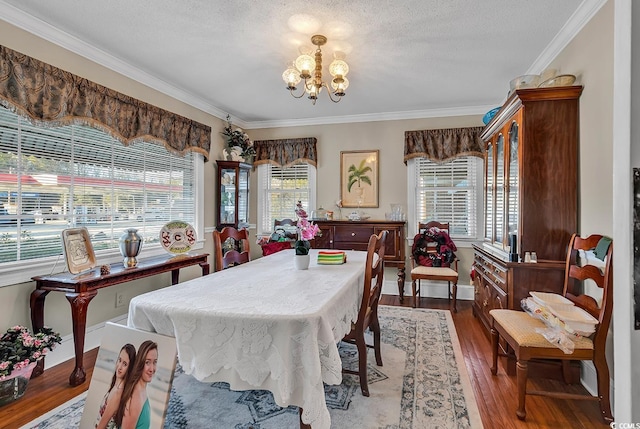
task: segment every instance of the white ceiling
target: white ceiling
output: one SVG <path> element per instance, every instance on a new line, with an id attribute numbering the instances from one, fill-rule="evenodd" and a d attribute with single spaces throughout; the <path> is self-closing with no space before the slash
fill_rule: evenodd
<path id="1" fill-rule="evenodd" d="M 479 114 L 505 101 L 511 78 L 530 72 L 539 73 L 602 4 L 604 0 L 339 0 L 320 1 L 286 0 L 273 1 L 261 0 L 109 0 L 105 1 L 69 0 L 0 0 L 0 18 L 221 118 L 230 112 L 236 124 L 249 128 L 440 116 L 444 114 Z M 297 43 L 305 42 L 316 32 L 326 35 L 330 39 L 324 50 L 325 75 L 334 47 L 339 46 L 348 53 L 350 87 L 341 103 L 335 104 L 322 92 L 315 106 L 306 98 L 296 100 L 290 96 L 281 77 L 287 63 L 298 55 Z M 321 26 L 302 35 L 289 26 L 290 17 L 299 14 L 313 15 Z"/>

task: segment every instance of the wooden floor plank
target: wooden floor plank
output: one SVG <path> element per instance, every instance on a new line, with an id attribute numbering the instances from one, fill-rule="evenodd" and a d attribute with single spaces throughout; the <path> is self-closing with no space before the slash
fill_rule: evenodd
<path id="1" fill-rule="evenodd" d="M 610 427 L 601 420 L 599 407 L 597 401 L 578 401 L 558 400 L 542 397 L 527 396 L 527 421 L 523 422 L 517 419 L 515 413 L 517 405 L 515 377 L 508 376 L 501 366 L 497 375 L 493 376 L 490 371 L 491 357 L 490 342 L 479 320 L 473 316 L 470 301 L 458 301 L 458 313 L 452 314 L 468 373 L 483 423 L 486 429 L 532 429 L 565 428 L 604 429 Z M 87 389 L 97 355 L 97 348 L 85 353 L 84 363 L 87 374 L 87 381 L 80 386 L 72 387 L 68 385 L 68 378 L 74 366 L 71 360 L 46 370 L 44 374 L 30 381 L 25 396 L 13 403 L 0 408 L 0 428 L 7 429 L 17 428 L 73 398 Z M 586 394 L 586 389 L 579 385 L 569 386 L 557 381 L 541 379 L 534 379 L 529 386 L 534 389 L 562 389 Z M 445 299 L 420 298 L 419 306 L 423 308 L 449 309 L 449 302 Z M 397 296 L 383 295 L 380 304 L 411 307 L 411 299 L 405 299 L 401 305 Z"/>

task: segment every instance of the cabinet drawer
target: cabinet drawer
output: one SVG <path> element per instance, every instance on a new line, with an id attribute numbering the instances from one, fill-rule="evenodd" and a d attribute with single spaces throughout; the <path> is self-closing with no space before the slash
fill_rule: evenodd
<path id="1" fill-rule="evenodd" d="M 371 235 L 373 234 L 373 229 L 371 226 L 349 225 L 339 225 L 335 226 L 333 238 L 335 242 L 365 243 L 363 248 L 357 250 L 366 250 L 367 244 Z"/>
<path id="2" fill-rule="evenodd" d="M 338 241 L 334 241 L 333 247 L 334 249 L 347 250 L 353 250 L 366 251 L 368 246 L 368 240 L 366 243 L 358 242 Z"/>

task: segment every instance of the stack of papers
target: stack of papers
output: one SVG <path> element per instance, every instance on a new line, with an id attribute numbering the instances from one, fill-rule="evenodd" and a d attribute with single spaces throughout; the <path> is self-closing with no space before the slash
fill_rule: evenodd
<path id="1" fill-rule="evenodd" d="M 322 250 L 318 252 L 318 256 L 317 263 L 321 265 L 337 265 L 341 264 L 346 263 L 346 255 L 344 251 L 326 251 Z"/>

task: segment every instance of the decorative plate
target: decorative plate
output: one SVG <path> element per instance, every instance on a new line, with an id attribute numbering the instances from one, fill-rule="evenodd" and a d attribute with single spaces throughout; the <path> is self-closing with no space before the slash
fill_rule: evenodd
<path id="1" fill-rule="evenodd" d="M 195 230 L 189 223 L 182 221 L 171 221 L 163 226 L 160 231 L 160 242 L 163 248 L 170 253 L 179 254 L 188 252 L 196 242 L 197 238 Z"/>

